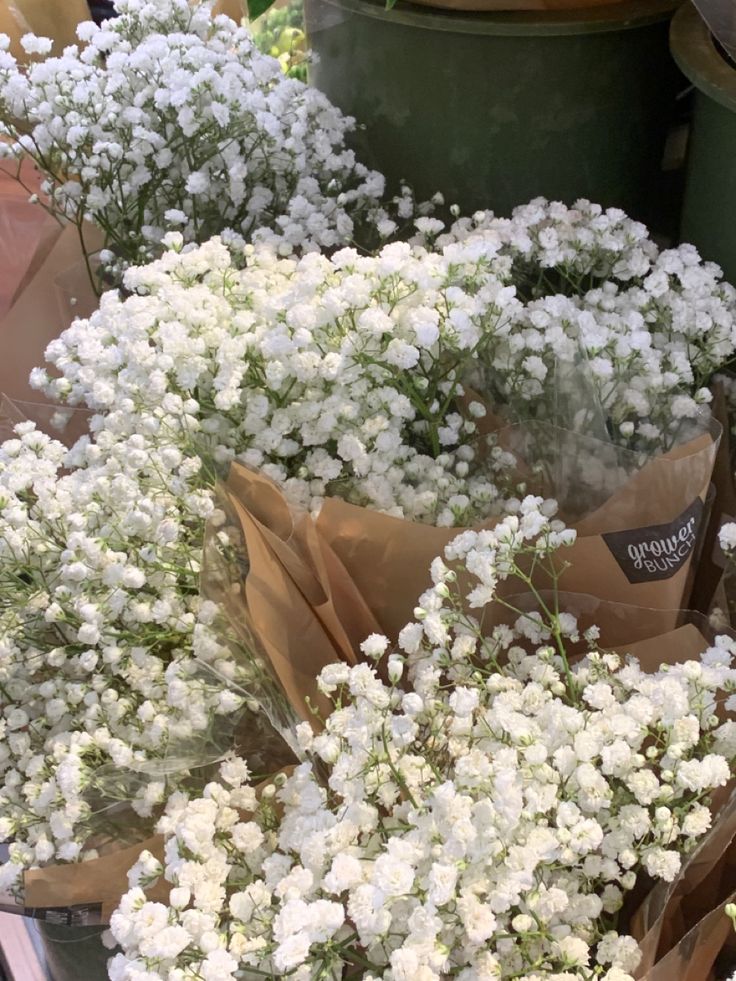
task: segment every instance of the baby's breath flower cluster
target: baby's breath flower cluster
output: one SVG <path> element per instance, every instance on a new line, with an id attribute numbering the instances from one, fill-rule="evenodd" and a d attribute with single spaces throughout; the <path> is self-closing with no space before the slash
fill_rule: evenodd
<path id="1" fill-rule="evenodd" d="M 179 228 L 187 241 L 202 241 L 226 229 L 250 239 L 271 240 L 283 253 L 333 247 L 351 240 L 358 224 L 370 216 L 374 224 L 388 219 L 378 204 L 384 189 L 383 177 L 359 164 L 344 142 L 353 125 L 319 92 L 283 75 L 278 61 L 260 52 L 249 31 L 222 15 L 212 19 L 210 0 L 193 6 L 186 0 L 117 0 L 118 16 L 98 27 L 91 21 L 79 26 L 80 47 L 67 47 L 62 55 L 21 67 L 7 50 L 0 50 L 0 115 L 4 133 L 15 141 L 4 148 L 7 154 L 28 154 L 43 173 L 52 211 L 81 226 L 84 218 L 103 229 L 107 252 L 102 256 L 108 273 L 116 276 L 127 264 L 146 261 L 158 253 L 165 229 Z M 47 53 L 51 43 L 29 35 L 23 41 L 28 52 Z"/>
<path id="2" fill-rule="evenodd" d="M 401 633 L 401 651 L 388 652 L 388 640 L 374 634 L 362 645 L 366 661 L 354 667 L 339 663 L 323 670 L 318 683 L 335 707 L 318 735 L 304 722 L 298 730 L 305 761 L 256 794 L 244 760 L 231 760 L 199 799 L 173 795 L 159 826 L 167 841 L 163 866 L 146 854 L 131 873 L 131 887 L 111 921 L 112 934 L 123 949 L 110 963 L 111 981 L 233 981 L 237 978 L 360 978 L 364 981 L 503 981 L 630 981 L 640 956 L 636 941 L 615 926 L 624 897 L 642 875 L 672 882 L 682 860 L 711 825 L 707 794 L 728 782 L 736 754 L 736 724 L 716 717 L 716 704 L 736 683 L 733 641 L 721 637 L 701 658 L 647 675 L 636 662 L 595 649 L 576 666 L 566 658 L 566 643 L 579 639 L 574 618 L 540 609 L 484 636 L 479 623 L 458 610 L 483 606 L 499 581 L 519 576 L 531 558 L 548 564 L 575 536 L 549 517 L 540 499 L 527 498 L 492 531 L 462 534 L 432 566 L 434 586 L 421 598 L 415 621 Z M 162 874 L 171 885 L 169 904 L 147 902 L 141 887 Z M 462 578 L 477 584 L 465 598 L 456 585 Z M 383 659 L 381 672 L 368 662 Z"/>
<path id="3" fill-rule="evenodd" d="M 736 293 L 715 264 L 702 261 L 692 245 L 660 251 L 643 226 L 617 209 L 606 210 L 583 199 L 571 207 L 539 198 L 515 210 L 511 219 L 499 219 L 487 211 L 457 221 L 448 231 L 438 230 L 436 244 L 473 239 L 479 234 L 500 235 L 513 262 L 512 280 L 519 296 L 537 302 L 529 304 L 526 331 L 512 339 L 511 354 L 503 368 L 515 379 L 521 370 L 525 382 L 518 401 L 540 394 L 553 369 L 556 355 L 566 363 L 577 363 L 581 370 L 572 383 L 594 385 L 614 437 L 634 445 L 656 441 L 711 398 L 703 388 L 718 365 L 730 363 L 734 353 Z M 508 385 L 502 369 L 498 382 L 503 389 Z"/>
<path id="4" fill-rule="evenodd" d="M 168 236 L 169 251 L 151 265 L 129 270 L 125 282 L 133 297 L 104 296 L 98 313 L 77 322 L 50 346 L 47 357 L 62 376 L 51 380 L 39 369 L 32 380 L 53 398 L 103 411 L 123 405 L 130 415 L 154 409 L 170 392 L 190 403 L 188 427 L 200 451 L 222 465 L 234 458 L 263 470 L 283 487 L 292 502 L 315 511 L 329 494 L 409 519 L 460 526 L 496 508 L 499 457 L 487 444 L 488 407 L 512 419 L 540 419 L 650 452 L 670 447 L 684 421 L 696 417 L 710 397 L 704 383 L 733 353 L 736 343 L 736 294 L 688 248 L 659 253 L 639 225 L 590 205 L 561 213 L 560 206 L 537 202 L 506 220 L 486 218 L 480 228 L 444 233 L 435 245 L 392 243 L 370 257 L 348 249 L 284 260 L 265 248 L 247 248 L 245 258 L 217 238 L 191 249 L 175 233 Z M 574 273 L 583 293 L 549 292 L 544 280 Z M 431 237 L 443 227 L 436 218 L 419 218 L 418 234 Z M 582 242 L 577 266 L 570 257 L 574 235 Z M 602 429 L 591 430 L 587 418 L 602 419 Z M 528 285 L 531 268 L 538 270 L 537 286 Z"/>
<path id="5" fill-rule="evenodd" d="M 232 743 L 232 716 L 242 701 L 201 668 L 191 649 L 196 640 L 199 657 L 215 662 L 224 653 L 216 627 L 216 607 L 199 599 L 199 555 L 204 521 L 214 508 L 210 493 L 201 489 L 200 459 L 182 454 L 174 437 L 165 435 L 165 415 L 136 418 L 140 431 L 125 429 L 122 414 L 111 413 L 106 420 L 92 419 L 95 439 L 81 438 L 70 452 L 26 422 L 0 448 L 0 829 L 0 840 L 10 842 L 10 859 L 0 870 L 2 887 L 15 882 L 23 868 L 52 861 L 73 861 L 82 856 L 91 832 L 105 836 L 111 804 L 129 803 L 133 808 L 111 834 L 135 833 L 191 765 L 210 763 Z"/>
<path id="6" fill-rule="evenodd" d="M 716 624 L 723 622 L 730 623 L 736 611 L 736 522 L 728 521 L 721 526 L 718 533 L 718 542 L 723 560 L 724 570 L 722 584 L 723 588 L 721 597 L 724 602 L 725 609 L 721 609 L 717 604 L 711 614 L 711 619 Z"/>
<path id="7" fill-rule="evenodd" d="M 672 416 L 676 399 L 691 399 L 698 372 L 729 356 L 731 296 L 707 266 L 668 273 L 669 290 L 652 305 L 645 323 L 621 310 L 601 316 L 599 297 L 529 290 L 528 267 L 568 269 L 567 252 L 540 255 L 544 227 L 572 224 L 585 247 L 578 272 L 587 289 L 600 273 L 618 276 L 616 289 L 644 294 L 657 263 L 684 263 L 683 252 L 656 254 L 623 218 L 588 207 L 572 214 L 539 202 L 506 222 L 488 218 L 467 233 L 443 231 L 431 218 L 417 220 L 418 236 L 447 235 L 445 242 L 388 245 L 373 257 L 345 248 L 328 257 L 278 258 L 267 246 L 234 251 L 218 239 L 191 248 L 175 233 L 159 261 L 127 272 L 128 298 L 109 292 L 90 321 L 78 321 L 48 349 L 58 378 L 36 371 L 33 380 L 55 399 L 92 409 L 91 435 L 69 451 L 26 426 L 0 449 L 0 580 L 3 585 L 0 696 L 5 737 L 0 754 L 2 837 L 15 843 L 2 881 L 11 881 L 28 865 L 80 857 L 97 818 L 94 808 L 112 782 L 144 818 L 159 806 L 175 779 L 172 759 L 212 757 L 218 721 L 241 702 L 212 679 L 232 669 L 209 606 L 199 598 L 197 581 L 204 521 L 214 513 L 213 478 L 235 457 L 264 471 L 282 486 L 291 502 L 317 511 L 326 494 L 416 520 L 452 525 L 506 509 L 497 475 L 509 461 L 483 439 L 488 400 L 508 409 L 518 393 L 532 414 L 544 414 L 546 365 L 601 343 L 616 370 L 610 388 L 598 387 L 601 401 L 611 420 L 626 402 L 627 385 L 648 403 L 628 410 L 636 440 L 643 425 Z M 710 330 L 694 329 L 700 307 L 710 309 Z M 494 584 L 480 581 L 472 598 L 487 596 Z M 497 379 L 478 394 L 471 387 L 478 378 Z M 206 681 L 195 665 L 204 661 L 216 668 Z"/>

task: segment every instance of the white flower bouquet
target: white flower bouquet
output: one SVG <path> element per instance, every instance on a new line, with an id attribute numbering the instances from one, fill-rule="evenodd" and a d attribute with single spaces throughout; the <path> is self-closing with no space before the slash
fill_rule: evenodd
<path id="1" fill-rule="evenodd" d="M 631 981 L 643 953 L 619 916 L 628 892 L 645 880 L 672 882 L 711 824 L 708 797 L 731 779 L 736 751 L 736 723 L 721 714 L 736 683 L 733 640 L 721 636 L 703 655 L 649 672 L 633 659 L 605 652 L 591 629 L 582 639 L 574 617 L 546 603 L 536 591 L 536 610 L 522 614 L 503 599 L 510 619 L 489 633 L 481 621 L 489 592 L 511 577 L 528 586 L 527 563 L 530 558 L 552 569 L 573 536 L 548 516 L 539 499 L 527 498 L 492 531 L 462 533 L 432 565 L 432 582 L 393 651 L 387 638 L 373 634 L 362 643 L 362 663 L 325 666 L 317 682 L 331 713 L 296 729 L 304 762 L 255 792 L 245 761 L 232 759 L 200 798 L 171 797 L 158 828 L 166 840 L 164 861 L 145 854 L 130 875 L 132 887 L 111 920 L 112 935 L 124 950 L 110 962 L 111 981 L 277 977 L 440 981 L 446 978 L 531 981 Z M 171 888 L 167 904 L 148 902 L 143 889 L 162 874 Z M 589 653 L 575 665 L 567 648 L 582 643 Z"/>
<path id="2" fill-rule="evenodd" d="M 223 15 L 211 16 L 212 2 L 191 5 L 185 0 L 118 0 L 116 18 L 99 27 L 89 20 L 77 27 L 80 45 L 67 47 L 57 57 L 35 58 L 26 69 L 7 49 L 0 52 L 0 112 L 5 154 L 30 156 L 43 175 L 48 209 L 77 226 L 84 248 L 85 220 L 100 228 L 104 236 L 103 273 L 117 283 L 122 269 L 158 254 L 165 229 L 179 228 L 187 241 L 202 241 L 229 228 L 234 235 L 273 242 L 283 253 L 333 247 L 351 241 L 364 219 L 377 223 L 389 220 L 380 203 L 385 181 L 358 163 L 344 141 L 353 125 L 321 93 L 283 75 L 277 61 L 259 51 L 249 31 Z M 51 40 L 28 34 L 20 41 L 28 54 L 43 56 L 51 50 Z"/>
<path id="3" fill-rule="evenodd" d="M 247 250 L 245 269 L 218 240 L 192 250 L 173 236 L 172 249 L 156 263 L 128 272 L 126 286 L 139 295 L 123 300 L 110 294 L 90 321 L 78 321 L 48 351 L 61 377 L 33 376 L 50 397 L 125 416 L 124 425 L 137 432 L 136 413 L 156 410 L 171 391 L 191 401 L 190 448 L 223 470 L 233 460 L 272 478 L 291 507 L 317 512 L 320 533 L 353 579 L 382 630 L 394 638 L 426 583 L 427 565 L 452 537 L 451 528 L 495 520 L 522 481 L 557 498 L 580 532 L 577 555 L 562 588 L 583 591 L 593 570 L 607 599 L 675 610 L 687 605 L 693 555 L 705 520 L 705 500 L 715 456 L 717 431 L 708 427 L 705 381 L 734 351 L 733 292 L 686 249 L 660 255 L 639 226 L 585 204 L 569 214 L 539 202 L 507 222 L 479 217 L 478 227 L 465 234 L 462 222 L 429 246 L 393 243 L 372 257 L 346 250 L 285 261 L 264 250 Z M 580 353 L 599 369 L 591 374 L 580 412 L 554 416 L 562 375 L 580 377 Z M 511 481 L 510 449 L 525 461 L 555 463 L 540 475 L 527 467 Z M 538 279 L 566 291 L 542 296 L 546 287 L 528 285 L 536 262 Z M 605 285 L 571 297 L 573 279 L 584 289 L 603 275 Z M 418 219 L 424 236 L 438 232 L 437 219 Z M 576 250 L 566 240 L 589 242 Z"/>
<path id="4" fill-rule="evenodd" d="M 89 921 L 105 914 L 106 903 L 131 860 L 120 851 L 151 836 L 157 810 L 172 789 L 198 780 L 236 741 L 245 724 L 250 741 L 260 744 L 269 762 L 282 751 L 255 729 L 241 697 L 213 676 L 191 652 L 195 635 L 200 651 L 224 651 L 215 606 L 200 599 L 198 577 L 204 518 L 215 505 L 198 476 L 201 462 L 178 451 L 174 434 L 133 435 L 122 440 L 98 417 L 91 422 L 97 438 L 81 437 L 71 450 L 37 430 L 32 422 L 17 424 L 15 436 L 0 445 L 0 580 L 2 584 L 0 666 L 3 741 L 0 750 L 0 836 L 9 843 L 9 857 L 0 870 L 0 891 L 12 890 L 26 906 L 82 906 Z M 23 877 L 26 869 L 84 859 L 87 871 L 67 882 L 63 868 Z"/>
<path id="5" fill-rule="evenodd" d="M 655 250 L 637 226 L 587 205 L 563 215 L 556 206 L 537 203 L 508 222 L 479 216 L 477 229 L 458 224 L 445 233 L 432 218 L 417 222 L 424 244 L 389 245 L 372 258 L 344 248 L 331 256 L 278 257 L 268 248 L 248 248 L 236 255 L 220 240 L 192 248 L 175 234 L 161 260 L 126 273 L 127 298 L 109 292 L 92 318 L 75 322 L 48 350 L 54 376 L 39 369 L 32 380 L 51 398 L 90 410 L 90 436 L 67 450 L 27 426 L 1 450 L 0 477 L 5 503 L 0 513 L 0 575 L 5 583 L 2 707 L 9 735 L 4 745 L 0 802 L 12 855 L 2 871 L 4 885 L 17 885 L 32 866 L 94 858 L 94 797 L 128 803 L 150 827 L 168 794 L 188 778 L 180 759 L 217 758 L 219 744 L 209 734 L 244 704 L 263 705 L 253 679 L 268 688 L 268 662 L 233 657 L 220 627 L 216 606 L 198 593 L 205 522 L 221 523 L 213 486 L 233 462 L 259 474 L 287 523 L 262 526 L 282 553 L 283 580 L 302 596 L 304 623 L 318 625 L 328 661 L 386 627 L 359 587 L 358 572 L 384 576 L 383 594 L 401 593 L 399 631 L 428 581 L 425 561 L 375 564 L 334 576 L 335 561 L 347 565 L 323 534 L 311 539 L 316 512 L 341 504 L 360 513 L 359 537 L 371 520 L 411 526 L 433 557 L 467 523 L 497 524 L 514 504 L 518 480 L 505 445 L 487 439 L 497 408 L 519 419 L 515 406 L 525 401 L 533 418 L 543 415 L 550 396 L 536 358 L 576 364 L 581 348 L 611 359 L 615 383 L 594 382 L 613 447 L 636 453 L 682 451 L 671 416 L 699 419 L 708 376 L 733 352 L 732 296 L 710 269 Z M 599 279 L 639 303 L 637 315 L 606 311 L 585 290 Z M 291 608 L 272 607 L 273 646 L 298 645 L 305 638 Z M 528 284 L 536 262 L 540 281 L 576 277 L 583 295 L 545 295 Z M 714 441 L 706 432 L 695 489 L 688 505 L 701 498 Z M 667 264 L 664 292 L 646 303 L 648 275 Z M 294 550 L 293 530 L 302 518 L 309 552 Z M 557 229 L 558 248 L 539 252 L 547 228 Z M 605 581 L 598 572 L 585 583 L 591 592 L 604 592 Z M 245 568 L 229 582 L 240 591 Z M 273 548 L 263 559 L 273 569 Z"/>

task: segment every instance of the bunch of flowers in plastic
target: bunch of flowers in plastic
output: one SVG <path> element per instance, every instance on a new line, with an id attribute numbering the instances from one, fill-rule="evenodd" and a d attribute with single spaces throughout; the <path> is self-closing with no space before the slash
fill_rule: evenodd
<path id="1" fill-rule="evenodd" d="M 131 416 L 154 409 L 169 392 L 190 402 L 188 430 L 201 451 L 222 466 L 234 458 L 263 470 L 283 487 L 293 503 L 316 510 L 326 494 L 418 521 L 457 526 L 494 510 L 499 469 L 506 459 L 488 447 L 487 433 L 499 424 L 490 411 L 512 420 L 533 418 L 651 452 L 670 446 L 685 420 L 696 418 L 711 395 L 704 386 L 711 373 L 731 357 L 736 346 L 734 291 L 685 247 L 660 254 L 629 219 L 600 215 L 592 208 L 577 224 L 595 243 L 598 225 L 612 226 L 597 246 L 579 247 L 578 261 L 590 281 L 601 271 L 637 269 L 579 295 L 527 295 L 520 260 L 544 276 L 560 256 L 540 254 L 526 211 L 445 244 L 392 243 L 371 257 L 343 248 L 330 257 L 314 254 L 295 260 L 278 258 L 268 249 L 246 249 L 246 266 L 217 238 L 191 250 L 170 235 L 171 250 L 151 265 L 130 270 L 125 282 L 133 297 L 103 296 L 101 308 L 87 321 L 78 321 L 49 347 L 47 356 L 62 377 L 51 379 L 40 369 L 33 378 L 52 398 L 104 411 L 123 406 Z M 417 220 L 423 236 L 435 229 L 436 218 Z M 551 228 L 556 207 L 538 206 Z M 599 429 L 590 429 L 588 418 L 603 419 Z"/>
<path id="2" fill-rule="evenodd" d="M 187 241 L 202 241 L 228 228 L 246 238 L 272 240 L 283 253 L 333 247 L 352 240 L 357 225 L 370 217 L 375 224 L 387 216 L 378 205 L 384 188 L 383 176 L 360 165 L 344 142 L 353 125 L 321 93 L 283 75 L 278 61 L 260 52 L 249 31 L 223 16 L 212 18 L 210 1 L 193 6 L 184 0 L 118 0 L 118 17 L 99 26 L 89 21 L 79 26 L 80 47 L 67 47 L 61 56 L 33 61 L 26 71 L 7 51 L 0 50 L 0 113 L 4 133 L 14 141 L 4 147 L 5 154 L 28 154 L 43 173 L 51 210 L 81 226 L 84 218 L 102 228 L 107 251 L 102 255 L 109 275 L 117 276 L 124 265 L 148 260 L 159 252 L 164 229 L 179 228 Z M 27 52 L 47 54 L 51 42 L 29 35 L 23 39 Z"/>
<path id="3" fill-rule="evenodd" d="M 171 788 L 186 780 L 189 767 L 210 763 L 232 744 L 232 725 L 242 700 L 201 666 L 204 659 L 215 665 L 226 654 L 213 605 L 199 599 L 198 571 L 204 520 L 214 510 L 210 492 L 202 490 L 201 461 L 194 455 L 185 456 L 166 432 L 167 416 L 137 417 L 139 432 L 126 430 L 115 415 L 92 421 L 95 439 L 81 438 L 71 451 L 25 422 L 0 448 L 0 785 L 0 840 L 11 842 L 9 860 L 0 870 L 3 888 L 16 881 L 23 868 L 52 861 L 75 861 L 84 855 L 91 832 L 118 839 L 137 835 Z M 115 824 L 113 804 L 132 806 Z M 192 655 L 196 639 L 200 661 Z"/>
<path id="4" fill-rule="evenodd" d="M 630 981 L 640 956 L 636 941 L 615 926 L 625 896 L 642 874 L 669 882 L 711 822 L 707 795 L 730 780 L 736 750 L 736 724 L 718 721 L 716 706 L 736 684 L 733 641 L 721 637 L 700 659 L 646 674 L 636 662 L 597 650 L 593 630 L 588 635 L 590 655 L 571 666 L 566 648 L 580 639 L 574 617 L 544 607 L 490 630 L 461 609 L 483 608 L 502 580 L 524 574 L 530 559 L 554 566 L 556 555 L 575 535 L 549 519 L 540 499 L 528 498 L 492 531 L 463 533 L 432 566 L 434 586 L 420 599 L 415 621 L 402 630 L 399 651 L 390 652 L 387 639 L 374 634 L 363 643 L 364 663 L 324 668 L 319 684 L 334 706 L 319 733 L 304 722 L 298 730 L 305 761 L 256 793 L 245 760 L 231 760 L 199 799 L 173 795 L 158 828 L 167 838 L 164 864 L 145 854 L 131 873 L 131 889 L 112 918 L 112 934 L 123 949 L 109 966 L 112 981 L 211 978 L 228 981 L 237 977 L 361 978 L 365 981 L 437 981 L 450 976 L 467 981 Z M 147 902 L 141 887 L 162 875 L 172 885 L 168 905 Z"/>

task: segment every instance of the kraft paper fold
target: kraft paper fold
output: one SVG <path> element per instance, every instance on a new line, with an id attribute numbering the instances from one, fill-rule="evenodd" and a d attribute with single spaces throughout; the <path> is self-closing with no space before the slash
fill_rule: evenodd
<path id="1" fill-rule="evenodd" d="M 257 642 L 282 690 L 300 718 L 318 724 L 313 708 L 324 717 L 331 705 L 317 690 L 316 678 L 324 666 L 339 660 L 355 665 L 358 646 L 370 633 L 378 632 L 378 624 L 335 553 L 319 535 L 309 514 L 293 515 L 280 491 L 266 477 L 234 463 L 222 491 L 239 523 L 249 566 L 243 582 L 226 600 L 229 618 L 241 623 L 243 639 Z M 202 584 L 205 595 L 211 595 L 207 581 Z"/>
<path id="2" fill-rule="evenodd" d="M 29 386 L 28 379 L 33 368 L 44 364 L 44 352 L 49 343 L 68 327 L 74 315 L 72 311 L 88 312 L 97 306 L 97 299 L 81 262 L 81 248 L 76 227 L 69 225 L 64 227 L 10 310 L 0 322 L 0 342 L 3 356 L 0 362 L 0 390 L 11 398 L 36 403 L 44 397 Z M 103 237 L 97 229 L 89 228 L 87 232 L 87 248 L 101 247 Z M 68 300 L 70 293 L 76 294 L 77 303 L 72 307 Z M 57 280 L 62 276 L 66 277 L 64 289 L 60 289 Z"/>
<path id="3" fill-rule="evenodd" d="M 228 16 L 234 21 L 239 24 L 247 15 L 247 9 L 244 0 L 217 0 L 212 9 L 212 16 L 224 15 Z"/>
<path id="4" fill-rule="evenodd" d="M 590 652 L 590 645 L 584 640 L 584 633 L 591 627 L 603 624 L 596 645 L 601 649 L 636 657 L 645 671 L 654 672 L 663 664 L 674 664 L 698 658 L 714 640 L 717 633 L 726 633 L 730 636 L 736 636 L 729 630 L 715 631 L 706 618 L 695 611 L 683 610 L 659 610 L 603 601 L 593 595 L 561 591 L 539 590 L 538 596 L 531 592 L 509 595 L 503 598 L 510 605 L 494 604 L 486 610 L 482 624 L 486 633 L 499 624 L 511 625 L 521 616 L 538 612 L 540 599 L 549 609 L 553 608 L 556 599 L 560 609 L 576 618 L 581 639 L 577 642 L 566 639 L 565 645 L 569 660 L 574 661 Z M 674 628 L 670 627 L 673 622 L 679 624 Z"/>
<path id="5" fill-rule="evenodd" d="M 0 161 L 0 270 L 0 318 L 7 312 L 29 280 L 36 271 L 61 232 L 61 225 L 40 206 L 29 202 L 30 195 L 39 191 L 40 177 L 29 158 L 21 161 Z"/>
<path id="6" fill-rule="evenodd" d="M 164 844 L 161 836 L 153 836 L 141 842 L 89 861 L 76 864 L 56 865 L 29 871 L 24 874 L 24 905 L 18 912 L 44 919 L 44 911 L 52 909 L 87 908 L 82 925 L 108 923 L 110 916 L 129 887 L 127 874 L 144 850 L 148 850 L 161 862 L 164 857 Z M 167 901 L 170 885 L 161 879 L 146 892 L 151 901 Z"/>

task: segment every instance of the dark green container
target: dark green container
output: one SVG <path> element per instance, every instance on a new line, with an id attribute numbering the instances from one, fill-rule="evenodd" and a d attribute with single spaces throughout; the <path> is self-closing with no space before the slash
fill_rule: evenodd
<path id="1" fill-rule="evenodd" d="M 721 265 L 727 278 L 736 283 L 736 71 L 718 51 L 706 26 L 694 8 L 688 4 L 681 9 L 672 22 L 670 39 L 673 56 L 684 73 L 695 86 L 695 103 L 688 152 L 687 173 L 681 232 L 681 240 L 694 242 L 705 258 L 712 259 Z"/>
<path id="2" fill-rule="evenodd" d="M 104 947 L 101 938 L 107 927 L 83 927 L 59 925 L 39 920 L 33 923 L 37 927 L 43 945 L 50 981 L 107 981 L 108 976 L 106 967 L 108 959 L 113 956 L 113 952 Z"/>
<path id="3" fill-rule="evenodd" d="M 487 13 L 457 13 L 424 8 L 401 1 L 389 12 L 383 0 L 304 0 L 308 39 L 319 60 L 310 70 L 310 80 L 338 106 L 366 126 L 354 142 L 362 160 L 385 173 L 392 187 L 404 177 L 424 200 L 438 190 L 465 212 L 489 207 L 501 214 L 538 195 L 571 203 L 580 196 L 623 209 L 645 220 L 653 219 L 651 201 L 658 184 L 666 132 L 681 79 L 668 52 L 668 23 L 679 0 L 636 0 L 574 11 Z"/>

